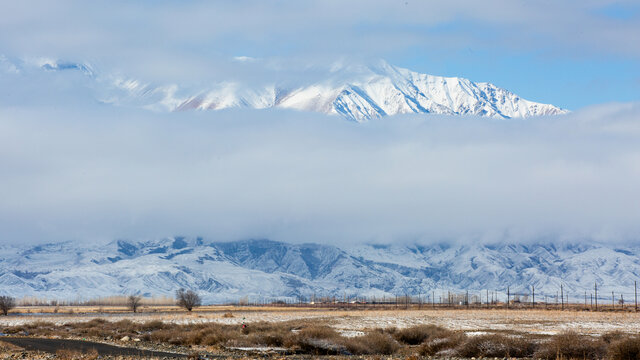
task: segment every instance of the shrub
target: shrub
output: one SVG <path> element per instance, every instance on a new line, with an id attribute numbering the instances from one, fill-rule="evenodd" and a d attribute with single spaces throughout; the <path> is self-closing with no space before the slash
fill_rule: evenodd
<path id="1" fill-rule="evenodd" d="M 612 331 L 602 335 L 601 338 L 604 342 L 608 344 L 619 340 L 625 339 L 629 337 L 629 334 L 621 332 L 622 331 Z"/>
<path id="2" fill-rule="evenodd" d="M 301 352 L 319 355 L 326 355 L 347 354 L 346 348 L 339 342 L 343 339 L 334 329 L 327 326 L 312 325 L 301 329 L 297 334 L 290 334 L 290 331 L 287 331 L 290 335 L 283 334 L 281 343 L 285 346 Z"/>
<path id="3" fill-rule="evenodd" d="M 445 337 L 450 335 L 452 332 L 441 327 L 433 325 L 419 325 L 412 327 L 394 331 L 392 332 L 393 336 L 397 341 L 410 345 L 418 345 L 431 338 L 438 337 Z"/>
<path id="4" fill-rule="evenodd" d="M 376 331 L 372 331 L 362 336 L 345 339 L 343 341 L 346 348 L 351 354 L 360 355 L 374 354 L 379 355 L 390 355 L 396 352 L 401 347 L 389 334 Z"/>
<path id="5" fill-rule="evenodd" d="M 609 344 L 607 351 L 607 358 L 613 360 L 631 360 L 640 359 L 640 339 L 636 336 L 615 340 Z"/>
<path id="6" fill-rule="evenodd" d="M 304 328 L 299 332 L 299 336 L 307 338 L 326 339 L 335 339 L 341 337 L 339 333 L 334 329 L 330 327 L 326 326 L 312 326 Z"/>
<path id="7" fill-rule="evenodd" d="M 56 357 L 59 359 L 67 360 L 71 360 L 82 359 L 83 357 L 81 352 L 69 350 L 67 349 L 58 349 L 56 352 Z"/>
<path id="8" fill-rule="evenodd" d="M 457 347 L 465 341 L 468 337 L 462 332 L 453 332 L 446 337 L 435 337 L 428 340 L 422 343 L 418 350 L 418 353 L 423 356 L 432 356 L 444 350 L 452 349 Z"/>
<path id="9" fill-rule="evenodd" d="M 533 357 L 545 359 L 556 359 L 560 358 L 567 359 L 598 359 L 603 358 L 605 351 L 605 343 L 600 339 L 595 340 L 589 337 L 576 334 L 572 332 L 555 335 L 550 341 L 541 343 L 538 348 Z"/>
<path id="10" fill-rule="evenodd" d="M 164 329 L 165 325 L 162 321 L 158 320 L 152 320 L 154 321 L 150 321 L 140 324 L 140 329 L 143 331 L 151 331 L 155 330 Z"/>
<path id="11" fill-rule="evenodd" d="M 86 322 L 82 322 L 75 324 L 76 329 L 77 328 L 91 328 L 98 327 L 102 328 L 106 324 L 106 320 L 101 318 L 96 318 Z"/>
<path id="12" fill-rule="evenodd" d="M 531 341 L 521 338 L 515 338 L 497 334 L 490 334 L 478 336 L 470 337 L 459 346 L 456 350 L 456 354 L 461 357 L 514 357 L 520 358 L 525 357 L 531 357 L 535 351 L 535 344 Z"/>

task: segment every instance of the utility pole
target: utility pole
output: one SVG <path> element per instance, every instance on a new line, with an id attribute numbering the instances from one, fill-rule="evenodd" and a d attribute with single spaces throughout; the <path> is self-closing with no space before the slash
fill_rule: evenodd
<path id="1" fill-rule="evenodd" d="M 564 297 L 563 290 L 563 286 L 561 283 L 561 310 L 565 309 L 564 308 Z"/>
<path id="2" fill-rule="evenodd" d="M 532 307 L 535 308 L 535 288 L 532 284 Z"/>
<path id="3" fill-rule="evenodd" d="M 595 294 L 594 298 L 595 302 L 595 310 L 598 311 L 597 294 L 597 282 L 594 283 Z"/>
<path id="4" fill-rule="evenodd" d="M 639 311 L 638 310 L 637 299 L 637 281 L 634 281 L 634 285 L 635 299 L 635 312 Z"/>
<path id="5" fill-rule="evenodd" d="M 506 305 L 507 303 L 507 309 L 509 309 L 510 303 L 509 305 L 510 301 L 510 289 L 508 286 L 507 293 L 507 300 Z"/>
<path id="6" fill-rule="evenodd" d="M 615 309 L 615 298 L 613 290 L 612 292 L 612 304 L 614 311 Z"/>
<path id="7" fill-rule="evenodd" d="M 469 302 L 469 292 L 467 289 L 466 294 L 466 306 L 468 310 L 470 305 Z"/>

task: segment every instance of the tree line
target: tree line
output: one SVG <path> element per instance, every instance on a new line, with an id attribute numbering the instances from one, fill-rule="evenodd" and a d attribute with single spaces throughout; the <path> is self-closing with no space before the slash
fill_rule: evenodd
<path id="1" fill-rule="evenodd" d="M 195 291 L 182 288 L 176 291 L 175 296 L 175 304 L 190 312 L 195 308 L 201 306 L 202 301 L 200 296 Z M 0 311 L 3 315 L 7 316 L 10 310 L 16 307 L 16 299 L 10 296 L 2 295 L 4 296 L 0 296 Z M 142 296 L 132 294 L 127 297 L 126 305 L 132 312 L 136 313 L 141 305 L 143 300 Z"/>

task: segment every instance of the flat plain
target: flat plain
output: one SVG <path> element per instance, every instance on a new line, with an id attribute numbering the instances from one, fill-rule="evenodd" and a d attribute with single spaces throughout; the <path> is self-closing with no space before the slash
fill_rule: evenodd
<path id="1" fill-rule="evenodd" d="M 276 322 L 313 320 L 328 324 L 340 332 L 355 333 L 376 328 L 404 328 L 424 324 L 432 324 L 452 330 L 460 330 L 471 333 L 478 332 L 517 331 L 535 334 L 552 335 L 568 331 L 589 335 L 596 335 L 614 331 L 640 333 L 640 312 L 628 311 L 592 311 L 576 310 L 514 309 L 455 309 L 427 308 L 419 309 L 369 308 L 355 309 L 298 307 L 238 306 L 203 306 L 190 313 L 174 306 L 144 306 L 139 313 L 132 313 L 122 306 L 75 306 L 54 308 L 49 306 L 42 307 L 17 307 L 8 317 L 0 317 L 0 326 L 13 326 L 39 322 L 48 322 L 56 324 L 83 322 L 99 318 L 114 322 L 124 320 L 136 322 L 161 321 L 166 323 L 183 324 L 217 323 L 231 325 L 236 324 L 262 322 Z"/>
<path id="2" fill-rule="evenodd" d="M 555 358 L 553 347 L 565 347 L 564 343 L 577 344 L 589 343 L 587 349 L 596 358 L 600 358 L 625 341 L 640 349 L 640 314 L 631 308 L 595 312 L 576 306 L 563 310 L 556 309 L 450 308 L 410 307 L 406 308 L 361 306 L 357 308 L 339 307 L 331 308 L 259 306 L 202 306 L 190 313 L 174 306 L 156 306 L 142 306 L 141 312 L 133 313 L 123 306 L 102 306 L 18 307 L 5 317 L 0 317 L 0 328 L 14 344 L 20 344 L 20 337 L 45 344 L 45 339 L 67 339 L 91 341 L 95 344 L 108 344 L 130 349 L 168 352 L 187 356 L 194 352 L 211 356 L 232 358 L 278 356 L 298 357 L 302 354 L 329 355 L 357 354 L 407 356 L 414 354 L 462 357 L 466 350 L 470 357 L 490 355 L 529 358 Z M 578 355 L 585 356 L 587 350 L 578 347 Z M 12 350 L 11 355 L 22 354 L 19 350 Z M 513 356 L 514 351 L 523 351 L 521 355 Z M 51 358 L 65 358 L 50 353 Z M 84 359 L 83 354 L 72 358 Z M 446 343 L 447 349 L 437 347 Z M 32 351 L 27 356 L 35 357 Z"/>

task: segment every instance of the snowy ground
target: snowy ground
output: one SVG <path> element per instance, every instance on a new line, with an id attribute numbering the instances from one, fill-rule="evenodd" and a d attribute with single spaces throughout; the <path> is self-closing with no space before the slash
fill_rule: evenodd
<path id="1" fill-rule="evenodd" d="M 627 312 L 621 313 L 603 312 L 526 310 L 392 310 L 358 310 L 344 311 L 285 309 L 264 310 L 260 309 L 234 308 L 221 311 L 200 311 L 189 314 L 182 312 L 113 313 L 65 314 L 30 314 L 12 315 L 0 318 L 0 325 L 18 325 L 40 321 L 50 322 L 58 324 L 87 321 L 96 318 L 104 318 L 110 321 L 129 320 L 140 322 L 156 320 L 174 323 L 195 323 L 214 322 L 228 324 L 252 323 L 260 321 L 273 322 L 297 320 L 311 320 L 330 324 L 346 336 L 358 336 L 365 329 L 395 327 L 402 328 L 420 324 L 435 324 L 454 330 L 463 330 L 471 335 L 499 331 L 517 331 L 535 334 L 555 334 L 571 330 L 579 333 L 597 335 L 612 331 L 640 332 L 640 313 Z M 224 313 L 233 313 L 233 317 L 225 317 Z"/>

